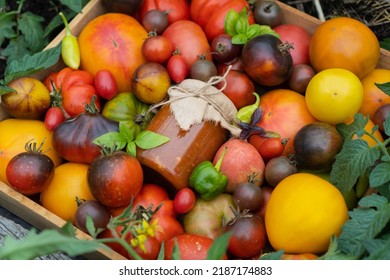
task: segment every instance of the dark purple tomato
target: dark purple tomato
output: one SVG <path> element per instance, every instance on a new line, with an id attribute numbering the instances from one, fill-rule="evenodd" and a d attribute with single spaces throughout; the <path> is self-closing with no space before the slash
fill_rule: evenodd
<path id="1" fill-rule="evenodd" d="M 217 61 L 223 63 L 229 63 L 238 57 L 240 53 L 241 49 L 241 47 L 232 43 L 232 36 L 229 35 L 224 33 L 224 34 L 217 35 L 212 41 L 211 44 L 211 53 L 213 58 Z"/>
<path id="2" fill-rule="evenodd" d="M 169 25 L 167 13 L 156 9 L 152 10 L 150 10 L 147 12 L 142 20 L 142 24 L 145 29 L 147 32 L 151 32 L 151 31 L 155 32 L 159 35 L 163 33 L 168 26 Z"/>
<path id="3" fill-rule="evenodd" d="M 232 196 L 234 201 L 241 211 L 248 209 L 250 212 L 254 212 L 258 210 L 260 208 L 262 201 L 262 193 L 261 188 L 257 186 L 250 182 L 245 182 L 240 184 L 235 188 Z"/>
<path id="4" fill-rule="evenodd" d="M 230 238 L 228 248 L 228 252 L 234 256 L 240 258 L 249 258 L 258 256 L 262 251 L 266 244 L 267 237 L 264 222 L 262 218 L 257 215 L 253 214 L 249 214 L 242 217 L 238 217 L 235 221 L 227 224 L 225 231 L 231 232 L 232 234 Z"/>
<path id="5" fill-rule="evenodd" d="M 11 159 L 6 168 L 6 177 L 11 187 L 17 191 L 25 195 L 32 195 L 41 192 L 51 181 L 54 175 L 54 164 L 51 158 L 45 154 L 38 148 L 34 148 L 34 143 L 30 144 L 26 143 L 26 152 L 18 154 Z"/>
<path id="6" fill-rule="evenodd" d="M 282 16 L 282 11 L 280 7 L 275 1 L 271 1 L 257 0 L 254 5 L 253 12 L 255 18 L 255 22 L 261 25 L 267 25 L 271 27 L 272 28 L 282 23 L 283 15 Z"/>
<path id="7" fill-rule="evenodd" d="M 266 34 L 255 37 L 247 42 L 243 47 L 241 55 L 245 71 L 251 78 L 259 84 L 265 86 L 277 86 L 288 80 L 291 73 L 292 65 L 292 57 L 289 50 L 292 46 L 287 43 L 283 43 L 280 39 L 275 36 Z"/>
<path id="8" fill-rule="evenodd" d="M 388 117 L 390 110 L 390 104 L 386 104 L 382 105 L 376 110 L 372 119 L 375 125 L 378 125 L 380 131 L 384 132 L 384 128 L 383 124 L 387 117 Z"/>
<path id="9" fill-rule="evenodd" d="M 192 65 L 190 69 L 189 76 L 190 78 L 200 80 L 204 82 L 206 82 L 212 77 L 217 75 L 217 69 L 214 63 L 211 61 L 201 58 L 198 60 L 193 64 Z"/>
<path id="10" fill-rule="evenodd" d="M 268 161 L 265 167 L 264 175 L 266 180 L 270 186 L 274 187 L 281 181 L 288 176 L 298 172 L 298 170 L 294 163 L 291 160 L 284 156 L 280 156 L 272 158 Z"/>
<path id="11" fill-rule="evenodd" d="M 297 92 L 301 94 L 305 94 L 306 89 L 309 82 L 316 73 L 312 67 L 312 66 L 305 64 L 300 64 L 293 66 L 292 69 L 290 77 L 289 76 L 288 82 L 290 89 Z"/>
<path id="12" fill-rule="evenodd" d="M 102 204 L 97 201 L 93 200 L 87 200 L 80 205 L 77 209 L 75 216 L 74 222 L 76 227 L 85 232 L 88 233 L 87 226 L 86 228 L 87 216 L 89 216 L 92 220 L 95 228 L 98 229 L 100 228 L 105 229 L 110 219 L 110 215 L 108 209 Z"/>

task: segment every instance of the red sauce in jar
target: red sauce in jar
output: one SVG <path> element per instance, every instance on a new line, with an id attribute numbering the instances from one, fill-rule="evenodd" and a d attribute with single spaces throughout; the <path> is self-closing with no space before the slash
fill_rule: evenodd
<path id="1" fill-rule="evenodd" d="M 165 136 L 171 139 L 166 143 L 156 148 L 145 150 L 137 149 L 137 157 L 144 168 L 144 175 L 145 181 L 159 184 L 167 188 L 170 193 L 174 192 L 188 186 L 189 178 L 194 168 L 203 161 L 208 160 L 212 161 L 215 154 L 221 145 L 228 139 L 229 131 L 209 121 L 205 121 L 199 124 L 195 124 L 187 131 L 181 129 L 171 113 L 168 105 L 164 105 L 150 122 L 146 129 Z"/>

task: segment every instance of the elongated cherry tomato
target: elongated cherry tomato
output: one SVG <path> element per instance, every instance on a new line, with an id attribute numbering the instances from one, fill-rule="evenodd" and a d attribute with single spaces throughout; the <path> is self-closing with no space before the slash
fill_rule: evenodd
<path id="1" fill-rule="evenodd" d="M 107 100 L 109 100 L 116 96 L 118 92 L 118 87 L 115 79 L 113 75 L 110 70 L 105 69 L 103 69 L 98 71 L 95 75 L 94 85 L 97 93 L 98 95 Z"/>
<path id="2" fill-rule="evenodd" d="M 184 188 L 177 192 L 177 193 L 174 198 L 173 203 L 173 207 L 176 212 L 180 214 L 183 214 L 188 212 L 193 208 L 195 204 L 196 198 L 195 194 L 193 190 L 189 188 Z"/>
<path id="3" fill-rule="evenodd" d="M 167 70 L 171 78 L 175 83 L 179 83 L 183 81 L 188 75 L 189 73 L 189 69 L 187 65 L 183 56 L 179 54 L 175 54 L 177 55 L 172 55 L 169 59 L 167 63 Z"/>
<path id="4" fill-rule="evenodd" d="M 65 118 L 63 113 L 61 109 L 58 107 L 51 107 L 46 113 L 44 121 L 45 126 L 49 131 L 53 131 L 57 125 L 58 125 L 63 122 Z"/>
<path id="5" fill-rule="evenodd" d="M 281 138 L 269 138 L 262 143 L 258 149 L 259 153 L 265 161 L 271 160 L 270 159 L 278 156 L 281 155 L 284 150 L 284 146 L 282 142 Z"/>

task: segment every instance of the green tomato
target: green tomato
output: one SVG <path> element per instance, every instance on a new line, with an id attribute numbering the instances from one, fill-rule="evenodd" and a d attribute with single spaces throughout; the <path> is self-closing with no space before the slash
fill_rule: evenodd
<path id="1" fill-rule="evenodd" d="M 148 112 L 149 106 L 138 99 L 133 93 L 129 92 L 121 92 L 112 99 L 108 101 L 103 107 L 102 114 L 106 117 L 113 120 L 124 123 L 129 128 L 133 131 L 134 138 L 142 131 L 146 128 L 153 116 L 153 114 Z"/>

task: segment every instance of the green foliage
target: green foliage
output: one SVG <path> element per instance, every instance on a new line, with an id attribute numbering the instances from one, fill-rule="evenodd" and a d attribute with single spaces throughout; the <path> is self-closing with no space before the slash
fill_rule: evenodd
<path id="1" fill-rule="evenodd" d="M 57 34 L 53 33 L 58 30 L 57 28 L 62 27 L 62 22 L 59 16 L 55 16 L 46 26 L 44 23 L 44 18 L 29 11 L 23 11 L 23 7 L 25 0 L 20 0 L 16 10 L 7 11 L 5 1 L 0 1 L 0 55 L 6 58 L 6 73 L 9 75 L 18 72 L 26 71 L 22 69 L 25 62 L 29 67 L 35 71 L 42 70 L 41 65 L 34 67 L 35 59 L 34 55 L 39 54 L 46 47 L 53 36 Z M 52 5 L 55 11 L 62 11 L 68 19 L 72 19 L 76 14 L 80 12 L 88 0 L 61 0 L 59 4 L 49 0 L 46 5 Z M 59 57 L 56 52 L 49 52 L 51 60 L 51 66 L 57 62 Z M 9 82 L 9 77 L 0 83 L 4 86 L 4 82 Z M 48 67 L 48 62 L 44 68 Z M 14 67 L 16 65 L 22 68 Z M 33 59 L 29 60 L 30 56 Z"/>
<path id="2" fill-rule="evenodd" d="M 381 49 L 382 48 L 390 51 L 390 38 L 386 38 L 384 39 L 381 41 L 380 42 Z"/>
<path id="3" fill-rule="evenodd" d="M 232 234 L 231 232 L 226 232 L 214 240 L 207 254 L 207 260 L 221 260 L 226 252 L 229 244 L 229 240 Z"/>
<path id="4" fill-rule="evenodd" d="M 8 236 L 4 239 L 4 243 L 0 251 L 0 259 L 5 260 L 22 260 L 31 259 L 57 252 L 63 252 L 72 257 L 78 256 L 82 254 L 92 252 L 102 246 L 104 246 L 97 241 L 93 240 L 80 240 L 75 238 L 75 230 L 69 221 L 61 230 L 47 229 L 39 233 L 34 229 L 30 230 L 25 238 L 21 240 L 14 239 Z"/>
<path id="5" fill-rule="evenodd" d="M 225 20 L 224 24 L 224 28 L 226 33 L 232 36 L 232 44 L 244 45 L 251 39 L 257 36 L 267 34 L 273 35 L 278 37 L 281 37 L 268 26 L 266 25 L 252 24 L 250 25 L 248 21 L 248 16 L 246 8 L 243 8 L 239 13 L 233 9 L 228 11 Z"/>
<path id="6" fill-rule="evenodd" d="M 119 132 L 109 132 L 93 140 L 95 141 L 92 142 L 103 147 L 107 147 L 112 150 L 121 150 L 126 148 L 127 153 L 135 157 L 136 155 L 136 145 L 142 149 L 149 149 L 154 148 L 163 144 L 169 141 L 169 138 L 151 131 L 146 130 L 142 131 L 134 138 L 134 132 L 127 126 L 122 122 L 120 122 L 119 127 Z"/>

